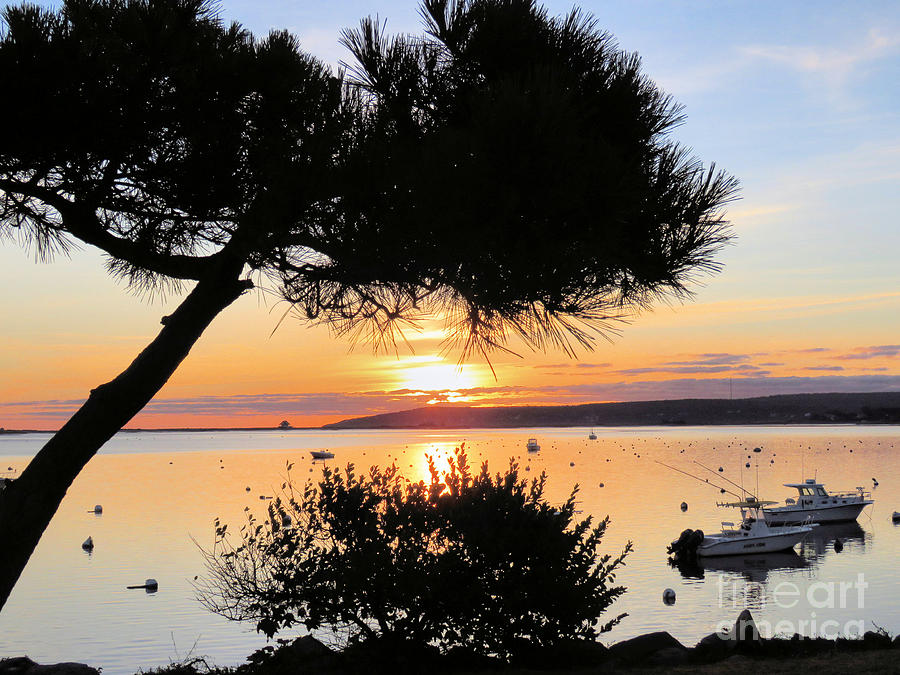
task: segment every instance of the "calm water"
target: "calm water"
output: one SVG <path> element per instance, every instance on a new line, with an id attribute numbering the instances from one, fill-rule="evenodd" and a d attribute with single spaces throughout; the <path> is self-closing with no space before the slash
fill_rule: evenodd
<path id="1" fill-rule="evenodd" d="M 655 630 L 666 630 L 689 645 L 749 607 L 763 628 L 773 632 L 835 635 L 879 626 L 900 633 L 900 587 L 896 582 L 900 529 L 891 523 L 891 512 L 900 509 L 900 430 L 896 427 L 779 427 L 597 429 L 598 440 L 587 440 L 588 429 L 465 430 L 432 432 L 382 431 L 322 432 L 317 431 L 140 433 L 118 434 L 75 482 L 0 617 L 0 657 L 25 654 L 39 662 L 77 660 L 103 667 L 105 674 L 132 673 L 195 655 L 219 665 L 235 665 L 266 642 L 248 625 L 235 624 L 205 612 L 195 600 L 191 580 L 204 571 L 197 546 L 212 543 L 214 517 L 239 525 L 245 505 L 258 508 L 283 480 L 286 461 L 294 462 L 294 478 L 316 477 L 322 466 L 309 458 L 308 449 L 331 448 L 339 465 L 352 462 L 361 467 L 394 462 L 411 478 L 426 477 L 425 453 L 447 453 L 464 440 L 474 466 L 487 460 L 493 470 L 502 470 L 514 455 L 534 474 L 547 470 L 550 500 L 562 502 L 575 482 L 581 485 L 579 508 L 585 513 L 613 519 L 602 549 L 616 554 L 629 539 L 635 547 L 617 581 L 629 589 L 609 612 L 630 614 L 604 641 L 610 642 Z M 726 469 L 723 476 L 758 490 L 762 497 L 781 500 L 793 494 L 780 484 L 815 475 L 832 491 L 879 484 L 874 493 L 875 503 L 854 523 L 824 528 L 797 547 L 797 554 L 721 558 L 700 569 L 679 571 L 666 564 L 665 545 L 687 527 L 714 531 L 722 520 L 736 520 L 737 514 L 714 506 L 720 491 L 658 465 L 654 459 L 717 481 L 693 462 Z M 47 436 L 0 436 L 0 470 L 21 470 Z M 149 577 L 159 580 L 158 593 L 125 589 Z M 529 436 L 540 439 L 541 453 L 528 456 L 523 449 Z M 660 597 L 666 587 L 676 590 L 677 603 L 665 607 Z M 96 546 L 90 555 L 79 546 L 90 534 Z M 89 512 L 95 504 L 103 504 L 102 516 Z M 835 538 L 844 543 L 842 552 L 835 552 Z"/>

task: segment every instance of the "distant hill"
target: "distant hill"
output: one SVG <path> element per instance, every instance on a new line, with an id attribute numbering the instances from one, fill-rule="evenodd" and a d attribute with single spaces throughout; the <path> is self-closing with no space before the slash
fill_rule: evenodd
<path id="1" fill-rule="evenodd" d="M 501 428 L 555 426 L 563 427 L 574 426 L 699 425 L 854 423 L 900 424 L 900 392 L 874 393 L 794 394 L 740 399 L 690 399 L 553 406 L 475 407 L 434 405 L 398 412 L 349 419 L 322 426 L 326 429 L 417 428 Z"/>

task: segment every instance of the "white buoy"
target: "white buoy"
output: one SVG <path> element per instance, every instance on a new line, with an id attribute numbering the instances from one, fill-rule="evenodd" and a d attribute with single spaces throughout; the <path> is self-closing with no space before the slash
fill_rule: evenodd
<path id="1" fill-rule="evenodd" d="M 674 590 L 670 588 L 666 588 L 663 593 L 663 600 L 664 604 L 669 605 L 674 605 L 676 600 L 676 594 Z"/>
<path id="2" fill-rule="evenodd" d="M 681 510 L 684 512 L 688 510 L 688 505 L 687 503 L 683 501 L 680 506 Z"/>
<path id="3" fill-rule="evenodd" d="M 91 536 L 90 536 L 83 542 L 82 547 L 85 550 L 91 550 L 94 548 L 94 544 Z"/>
<path id="4" fill-rule="evenodd" d="M 102 505 L 98 504 L 94 506 L 93 513 L 98 514 L 102 514 L 103 510 L 103 509 Z"/>

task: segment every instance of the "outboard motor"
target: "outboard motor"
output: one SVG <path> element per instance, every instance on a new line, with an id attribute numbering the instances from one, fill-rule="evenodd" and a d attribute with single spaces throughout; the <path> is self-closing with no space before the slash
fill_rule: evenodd
<path id="1" fill-rule="evenodd" d="M 681 534 L 678 539 L 672 542 L 667 548 L 667 552 L 670 554 L 672 562 L 676 563 L 695 560 L 697 556 L 697 551 L 704 538 L 704 534 L 702 530 L 685 529 Z"/>

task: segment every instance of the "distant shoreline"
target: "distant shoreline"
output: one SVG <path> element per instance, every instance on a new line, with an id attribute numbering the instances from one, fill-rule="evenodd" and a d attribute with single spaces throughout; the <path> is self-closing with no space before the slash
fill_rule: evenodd
<path id="1" fill-rule="evenodd" d="M 573 429 L 590 427 L 598 430 L 606 429 L 642 427 L 662 427 L 666 428 L 699 427 L 753 426 L 762 427 L 842 427 L 865 426 L 884 427 L 895 426 L 900 427 L 900 422 L 840 422 L 827 421 L 817 422 L 774 423 L 770 422 L 743 423 L 725 422 L 721 423 L 685 424 L 660 423 L 656 424 L 629 423 L 597 425 L 581 424 L 566 425 L 552 424 L 526 424 L 511 426 L 372 426 L 337 427 L 333 426 L 311 427 L 293 427 L 285 429 L 274 427 L 231 427 L 133 428 L 121 429 L 118 433 L 178 433 L 277 431 L 316 431 L 337 432 L 354 430 L 441 431 L 454 429 L 471 430 L 495 430 L 540 428 Z M 2 429 L 0 435 L 54 434 L 58 430 L 24 430 Z"/>
<path id="2" fill-rule="evenodd" d="M 167 428 L 126 428 L 120 429 L 118 433 L 132 433 L 151 432 L 155 433 L 164 432 L 219 432 L 262 431 L 296 431 L 327 430 L 322 427 L 292 427 L 287 428 L 277 427 L 189 427 Z M 57 433 L 57 429 L 40 430 L 32 429 L 0 429 L 0 435 L 17 435 L 43 433 Z"/>
<path id="3" fill-rule="evenodd" d="M 319 426 L 130 428 L 121 429 L 125 433 L 299 431 L 364 430 L 392 429 L 405 430 L 555 428 L 675 427 L 872 425 L 885 426 L 900 426 L 900 392 L 789 394 L 739 399 L 689 399 L 532 406 L 489 406 L 435 405 L 395 412 L 355 417 Z M 56 433 L 52 430 L 17 430 L 0 428 L 0 435 L 42 433 Z"/>

